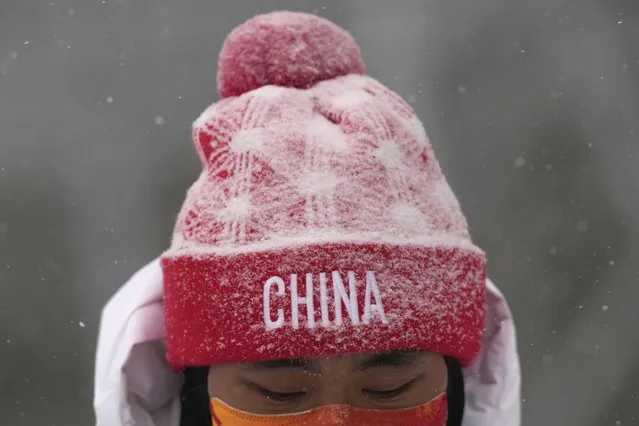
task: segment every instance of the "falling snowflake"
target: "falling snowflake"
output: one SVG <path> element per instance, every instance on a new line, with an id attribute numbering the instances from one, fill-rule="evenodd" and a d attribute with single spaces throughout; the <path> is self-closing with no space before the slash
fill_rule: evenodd
<path id="1" fill-rule="evenodd" d="M 159 126 L 163 125 L 164 123 L 164 118 L 160 116 L 156 116 L 154 119 L 154 123 Z"/>

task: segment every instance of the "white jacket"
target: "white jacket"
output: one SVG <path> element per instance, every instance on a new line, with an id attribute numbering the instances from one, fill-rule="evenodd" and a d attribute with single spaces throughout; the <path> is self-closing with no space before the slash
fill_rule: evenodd
<path id="1" fill-rule="evenodd" d="M 102 314 L 96 361 L 94 404 L 97 426 L 179 426 L 180 414 L 179 394 L 182 383 L 181 377 L 170 371 L 164 357 L 163 339 L 164 335 L 163 316 L 162 271 L 157 260 L 137 272 L 117 293 L 107 304 Z M 516 343 L 515 330 L 510 312 L 502 295 L 492 282 L 488 281 L 486 328 L 482 351 L 473 365 L 464 370 L 466 393 L 466 404 L 463 426 L 520 426 L 520 371 Z"/>

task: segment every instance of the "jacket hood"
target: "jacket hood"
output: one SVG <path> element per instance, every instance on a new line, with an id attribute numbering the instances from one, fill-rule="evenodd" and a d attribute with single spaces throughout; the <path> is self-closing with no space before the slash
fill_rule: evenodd
<path id="1" fill-rule="evenodd" d="M 164 343 L 164 309 L 162 269 L 156 259 L 136 273 L 113 297 L 107 304 L 102 313 L 96 360 L 94 396 L 94 406 L 97 426 L 180 426 L 180 404 L 179 395 L 183 380 L 181 376 L 173 372 L 167 364 Z M 466 402 L 463 426 L 520 426 L 520 369 L 516 343 L 515 329 L 510 311 L 503 296 L 492 282 L 488 280 L 486 320 L 482 346 L 479 356 L 471 365 L 463 370 L 466 390 Z"/>

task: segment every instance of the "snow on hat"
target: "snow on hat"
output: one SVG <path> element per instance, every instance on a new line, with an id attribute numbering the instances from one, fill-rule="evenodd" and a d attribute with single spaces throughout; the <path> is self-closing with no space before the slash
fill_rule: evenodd
<path id="1" fill-rule="evenodd" d="M 398 349 L 422 349 L 454 356 L 466 365 L 479 353 L 484 319 L 486 264 L 484 253 L 472 243 L 457 200 L 442 173 L 423 127 L 412 109 L 399 96 L 365 74 L 359 48 L 349 33 L 322 18 L 302 13 L 278 12 L 252 18 L 228 35 L 219 58 L 217 83 L 221 100 L 209 107 L 193 125 L 193 139 L 204 169 L 189 191 L 176 223 L 171 247 L 163 256 L 167 358 L 174 368 L 211 364 L 377 352 Z"/>

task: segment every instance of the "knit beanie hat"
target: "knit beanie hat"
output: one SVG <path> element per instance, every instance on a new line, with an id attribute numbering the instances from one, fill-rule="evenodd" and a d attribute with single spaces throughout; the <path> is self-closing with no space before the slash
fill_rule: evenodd
<path id="1" fill-rule="evenodd" d="M 210 106 L 194 123 L 192 137 L 204 170 L 190 189 L 177 220 L 170 249 L 161 257 L 164 281 L 167 360 L 173 368 L 239 362 L 380 352 L 398 349 L 423 349 L 454 357 L 467 366 L 480 350 L 484 315 L 486 264 L 484 253 L 472 244 L 464 215 L 439 166 L 422 125 L 412 109 L 400 97 L 366 74 L 358 45 L 346 31 L 322 18 L 302 13 L 278 12 L 252 18 L 228 35 L 219 58 L 217 80 L 220 101 Z"/>

